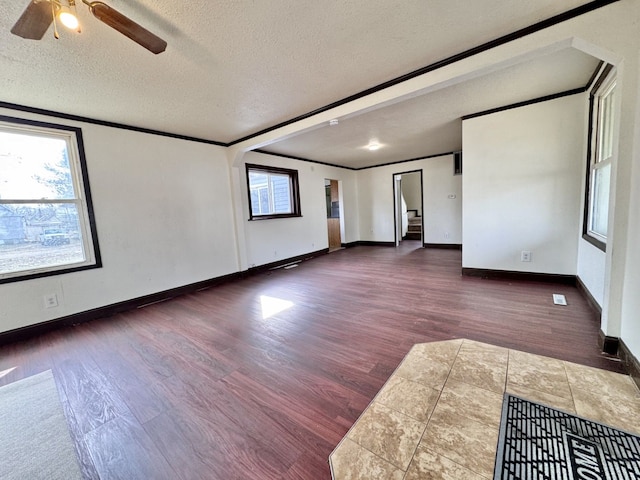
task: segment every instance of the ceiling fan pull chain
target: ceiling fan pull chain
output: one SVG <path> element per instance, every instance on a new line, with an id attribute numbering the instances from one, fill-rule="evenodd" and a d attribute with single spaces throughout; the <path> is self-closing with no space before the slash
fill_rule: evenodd
<path id="1" fill-rule="evenodd" d="M 59 36 L 57 28 L 56 17 L 55 4 L 52 0 L 51 4 L 52 16 L 53 20 L 54 32 L 54 37 L 55 39 L 59 39 Z"/>

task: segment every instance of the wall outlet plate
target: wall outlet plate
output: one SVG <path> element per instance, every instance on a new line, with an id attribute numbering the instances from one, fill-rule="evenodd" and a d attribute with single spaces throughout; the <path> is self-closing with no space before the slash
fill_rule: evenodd
<path id="1" fill-rule="evenodd" d="M 531 251 L 522 251 L 521 254 L 521 261 L 524 262 L 531 262 L 531 260 L 532 256 Z"/>
<path id="2" fill-rule="evenodd" d="M 560 294 L 553 294 L 553 300 L 554 304 L 558 305 L 567 306 L 567 303 L 566 298 L 564 295 Z"/>
<path id="3" fill-rule="evenodd" d="M 58 305 L 58 301 L 57 296 L 54 292 L 54 294 L 48 294 L 44 295 L 43 299 L 43 303 L 45 308 L 50 308 L 57 307 Z"/>

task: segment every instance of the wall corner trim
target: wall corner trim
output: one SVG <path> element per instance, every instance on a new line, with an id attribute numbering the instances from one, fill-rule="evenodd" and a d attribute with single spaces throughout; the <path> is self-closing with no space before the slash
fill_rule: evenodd
<path id="1" fill-rule="evenodd" d="M 602 330 L 599 330 L 598 339 L 598 344 L 603 353 L 613 356 L 619 356 L 620 338 L 616 337 L 607 336 Z"/>

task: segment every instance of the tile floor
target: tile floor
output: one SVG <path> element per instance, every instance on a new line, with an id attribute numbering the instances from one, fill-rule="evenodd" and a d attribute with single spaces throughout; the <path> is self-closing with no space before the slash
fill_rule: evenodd
<path id="1" fill-rule="evenodd" d="M 459 340 L 414 345 L 401 364 L 333 452 L 329 459 L 334 480 L 416 480 L 421 479 L 444 480 L 492 480 L 504 391 L 640 435 L 640 392 L 629 376 L 468 340 Z"/>

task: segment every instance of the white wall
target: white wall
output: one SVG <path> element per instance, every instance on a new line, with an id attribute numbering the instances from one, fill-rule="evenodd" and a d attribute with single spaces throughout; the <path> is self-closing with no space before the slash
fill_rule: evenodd
<path id="1" fill-rule="evenodd" d="M 600 307 L 603 306 L 605 290 L 605 277 L 606 257 L 605 253 L 588 242 L 580 238 L 578 249 L 578 255 L 577 274 L 583 284 Z"/>
<path id="2" fill-rule="evenodd" d="M 85 150 L 103 268 L 0 285 L 0 331 L 6 331 L 238 271 L 232 221 L 227 162 L 221 147 L 117 129 L 0 109 L 0 114 L 81 127 L 85 145 Z M 44 309 L 42 296 L 51 293 L 57 293 L 59 307 Z"/>
<path id="3" fill-rule="evenodd" d="M 462 244 L 462 175 L 453 175 L 453 155 L 448 155 L 430 159 L 424 178 L 424 208 L 425 212 L 423 218 L 425 233 L 424 243 L 433 244 Z"/>
<path id="4" fill-rule="evenodd" d="M 357 186 L 355 179 L 356 171 L 253 152 L 248 152 L 244 157 L 239 167 L 241 176 L 244 175 L 245 163 L 294 169 L 298 171 L 302 217 L 249 221 L 248 201 L 246 182 L 241 183 L 241 198 L 245 199 L 242 205 L 243 218 L 239 231 L 244 235 L 248 267 L 258 266 L 328 248 L 328 235 L 326 211 L 325 184 L 326 178 L 340 181 L 341 197 L 341 216 L 344 220 L 344 236 L 341 243 L 349 243 L 359 240 L 357 215 L 358 211 Z"/>
<path id="5" fill-rule="evenodd" d="M 358 171 L 359 213 L 361 241 L 394 242 L 394 218 L 393 175 L 421 169 L 423 176 L 423 189 L 424 203 L 423 221 L 430 232 L 441 232 L 440 236 L 435 233 L 433 237 L 424 237 L 427 243 L 447 243 L 460 244 L 461 213 L 459 201 L 461 178 L 453 175 L 453 155 L 444 156 L 368 169 Z M 456 194 L 456 199 L 450 203 L 443 201 L 450 194 Z M 444 231 L 450 232 L 450 239 L 444 239 Z M 427 238 L 433 238 L 433 242 Z"/>
<path id="6" fill-rule="evenodd" d="M 583 165 L 583 145 L 585 136 L 584 113 L 587 101 L 586 95 L 580 94 L 469 119 L 463 122 L 463 149 L 464 159 L 463 182 L 463 267 L 472 268 L 575 275 L 576 271 L 581 205 L 580 197 Z M 532 252 L 532 262 L 520 262 L 522 250 Z"/>
<path id="7" fill-rule="evenodd" d="M 632 137 L 634 141 L 631 156 L 632 164 L 630 210 L 628 218 L 628 250 L 625 259 L 627 267 L 624 280 L 623 304 L 621 328 L 621 338 L 640 361 L 640 249 L 638 245 L 640 241 L 640 95 L 636 95 L 635 116 Z M 640 82 L 640 62 L 639 60 L 636 70 L 636 82 Z M 638 57 L 640 61 L 640 53 L 638 53 Z"/>

